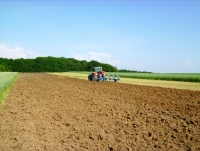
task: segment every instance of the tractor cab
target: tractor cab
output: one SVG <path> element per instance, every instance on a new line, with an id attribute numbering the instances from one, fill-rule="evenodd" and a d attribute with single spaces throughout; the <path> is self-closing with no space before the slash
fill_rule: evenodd
<path id="1" fill-rule="evenodd" d="M 102 72 L 102 67 L 94 67 L 94 72 Z"/>

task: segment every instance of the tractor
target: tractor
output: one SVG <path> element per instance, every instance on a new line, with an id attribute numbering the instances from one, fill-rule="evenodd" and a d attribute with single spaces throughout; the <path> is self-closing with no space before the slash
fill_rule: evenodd
<path id="1" fill-rule="evenodd" d="M 106 72 L 102 70 L 102 67 L 94 67 L 94 72 L 92 74 L 88 75 L 88 80 L 93 81 L 106 81 Z"/>
<path id="2" fill-rule="evenodd" d="M 112 75 L 108 74 L 107 78 L 106 76 L 106 72 L 102 70 L 102 67 L 94 67 L 94 72 L 93 73 L 88 75 L 88 80 L 91 81 L 107 81 L 114 80 L 114 82 L 119 82 L 120 80 L 120 76 L 118 75 L 113 75 L 115 74 Z"/>

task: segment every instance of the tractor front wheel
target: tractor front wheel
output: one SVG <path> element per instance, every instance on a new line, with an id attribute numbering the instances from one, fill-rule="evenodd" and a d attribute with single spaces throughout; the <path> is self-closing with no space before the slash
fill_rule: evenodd
<path id="1" fill-rule="evenodd" d="M 102 78 L 103 76 L 103 81 L 106 81 L 106 75 L 104 73 L 103 75 Z"/>
<path id="2" fill-rule="evenodd" d="M 97 81 L 97 76 L 96 75 L 92 75 L 92 81 Z"/>

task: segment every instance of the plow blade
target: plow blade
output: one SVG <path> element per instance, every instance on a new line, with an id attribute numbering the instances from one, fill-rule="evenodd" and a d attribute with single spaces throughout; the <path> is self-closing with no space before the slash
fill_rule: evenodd
<path id="1" fill-rule="evenodd" d="M 110 74 L 106 75 L 106 81 L 110 81 L 108 82 L 112 81 L 116 82 L 120 82 L 120 75 L 118 74 Z"/>

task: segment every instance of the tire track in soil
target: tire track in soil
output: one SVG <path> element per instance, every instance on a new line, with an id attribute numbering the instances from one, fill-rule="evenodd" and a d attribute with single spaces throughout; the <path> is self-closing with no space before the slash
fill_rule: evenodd
<path id="1" fill-rule="evenodd" d="M 0 115 L 0 150 L 148 150 L 200 150 L 200 134 L 199 121 L 200 117 L 199 113 L 200 103 L 200 91 L 181 90 L 175 89 L 116 83 L 92 82 L 79 79 L 58 76 L 40 73 L 20 73 L 18 81 L 13 86 L 5 103 L 1 108 Z"/>

